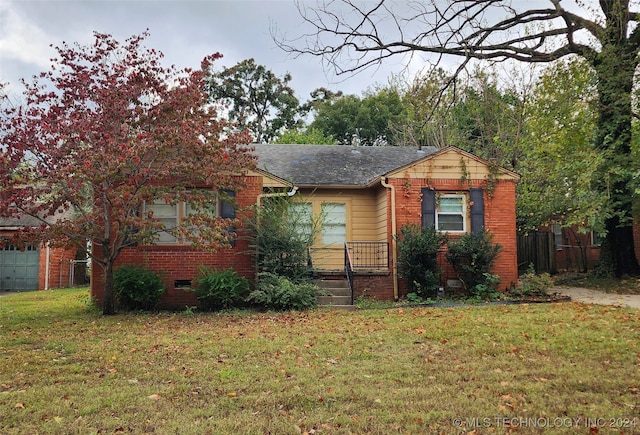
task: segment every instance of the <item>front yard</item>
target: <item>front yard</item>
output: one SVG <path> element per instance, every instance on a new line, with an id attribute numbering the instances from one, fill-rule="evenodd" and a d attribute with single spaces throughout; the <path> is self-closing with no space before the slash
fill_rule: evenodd
<path id="1" fill-rule="evenodd" d="M 640 310 L 565 303 L 447 308 L 399 308 L 350 312 L 315 311 L 282 314 L 238 312 L 222 314 L 177 313 L 129 314 L 103 317 L 89 307 L 87 289 L 22 293 L 0 298 L 0 434 L 71 433 L 201 433 L 226 434 L 373 433 L 503 433 L 518 428 L 520 433 L 537 433 L 546 428 L 555 433 L 589 433 L 589 426 L 601 433 L 640 433 Z"/>

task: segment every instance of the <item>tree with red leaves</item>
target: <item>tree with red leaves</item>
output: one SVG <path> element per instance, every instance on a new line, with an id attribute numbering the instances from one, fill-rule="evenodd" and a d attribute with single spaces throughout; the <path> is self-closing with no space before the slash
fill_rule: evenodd
<path id="1" fill-rule="evenodd" d="M 41 222 L 40 227 L 23 229 L 20 235 L 21 240 L 46 241 L 55 246 L 72 245 L 84 247 L 89 240 L 95 245 L 89 254 L 94 266 L 105 270 L 103 314 L 116 313 L 112 273 L 116 260 L 123 249 L 138 243 L 153 243 L 162 232 L 189 239 L 196 246 L 213 251 L 228 244 L 232 236 L 227 230 L 233 223 L 210 212 L 217 197 L 227 189 L 239 188 L 237 175 L 253 167 L 255 163 L 247 144 L 252 143 L 248 134 L 222 134 L 227 122 L 219 119 L 207 100 L 206 83 L 212 63 L 222 55 L 214 54 L 203 59 L 200 71 L 161 66 L 162 53 L 143 47 L 148 31 L 119 42 L 110 35 L 95 33 L 95 44 L 86 46 L 61 44 L 49 72 L 43 72 L 29 84 L 24 80 L 23 102 L 7 105 L 7 95 L 0 96 L 0 109 L 0 214 L 7 216 L 33 216 Z M 173 203 L 183 202 L 190 207 L 189 216 L 171 229 L 144 204 Z"/>

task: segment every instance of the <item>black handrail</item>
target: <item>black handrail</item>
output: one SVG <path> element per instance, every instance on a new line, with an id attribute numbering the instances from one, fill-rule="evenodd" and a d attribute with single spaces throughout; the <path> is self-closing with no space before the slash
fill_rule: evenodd
<path id="1" fill-rule="evenodd" d="M 355 304 L 354 303 L 354 276 L 353 265 L 350 254 L 348 245 L 349 244 L 345 243 L 344 248 L 344 254 L 345 272 L 350 289 L 351 305 Z"/>

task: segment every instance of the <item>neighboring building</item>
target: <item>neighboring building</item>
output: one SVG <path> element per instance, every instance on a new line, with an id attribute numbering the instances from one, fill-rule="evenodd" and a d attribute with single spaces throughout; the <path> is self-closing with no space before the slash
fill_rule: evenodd
<path id="1" fill-rule="evenodd" d="M 395 236 L 406 224 L 434 225 L 454 238 L 473 230 L 485 228 L 494 235 L 494 242 L 503 245 L 493 272 L 501 277 L 500 289 L 504 290 L 515 284 L 518 278 L 516 234 L 515 187 L 518 175 L 455 147 L 418 149 L 406 147 L 358 147 L 323 145 L 255 145 L 258 169 L 242 177 L 243 189 L 235 193 L 235 209 L 222 205 L 218 208 L 232 217 L 237 209 L 239 218 L 249 212 L 247 207 L 260 204 L 261 197 L 274 191 L 296 191 L 294 198 L 313 215 L 325 216 L 323 228 L 311 252 L 313 269 L 319 277 L 341 279 L 345 274 L 345 253 L 352 259 L 354 297 L 364 294 L 381 299 L 392 300 L 405 295 L 406 288 L 395 272 L 397 249 Z M 197 273 L 199 264 L 221 269 L 231 267 L 250 279 L 255 278 L 255 267 L 243 227 L 237 227 L 238 239 L 234 246 L 212 254 L 193 249 L 189 244 L 173 239 L 151 246 L 140 246 L 124 249 L 117 264 L 140 264 L 162 273 L 169 288 L 161 303 L 161 307 L 182 309 L 198 303 L 193 294 L 186 290 Z M 450 290 L 457 288 L 454 272 L 440 252 L 440 262 L 444 269 L 442 284 Z M 98 266 L 92 269 L 92 294 L 99 302 L 103 293 L 102 276 Z M 177 205 L 172 215 L 179 219 L 180 211 Z"/>
<path id="2" fill-rule="evenodd" d="M 74 284 L 73 279 L 76 256 L 76 249 L 52 248 L 45 242 L 35 245 L 17 246 L 12 240 L 21 228 L 38 226 L 42 223 L 33 217 L 25 216 L 20 218 L 0 218 L 0 260 L 0 291 L 12 291 L 45 290 L 53 288 L 64 288 Z"/>

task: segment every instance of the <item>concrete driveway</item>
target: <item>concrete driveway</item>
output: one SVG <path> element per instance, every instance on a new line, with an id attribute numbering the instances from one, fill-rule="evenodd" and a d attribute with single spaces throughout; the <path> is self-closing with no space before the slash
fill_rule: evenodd
<path id="1" fill-rule="evenodd" d="M 572 287 L 565 287 L 554 287 L 551 292 L 556 292 L 570 297 L 572 301 L 584 303 L 604 305 L 608 305 L 628 307 L 640 309 L 640 295 L 622 295 L 610 293 L 606 293 L 601 291 L 591 289 Z"/>

